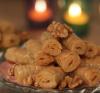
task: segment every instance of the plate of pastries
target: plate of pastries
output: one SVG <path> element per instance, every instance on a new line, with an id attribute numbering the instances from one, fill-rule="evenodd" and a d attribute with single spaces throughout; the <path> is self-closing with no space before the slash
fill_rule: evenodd
<path id="1" fill-rule="evenodd" d="M 77 36 L 71 28 L 65 24 L 63 24 L 59 22 L 53 21 L 41 35 L 40 35 L 39 39 L 29 39 L 25 42 L 24 42 L 22 47 L 21 47 L 16 44 L 20 41 L 18 40 L 17 40 L 15 45 L 11 47 L 7 48 L 7 49 L 4 54 L 4 60 L 5 61 L 0 64 L 0 75 L 2 79 L 0 79 L 2 85 L 13 88 L 14 89 L 22 90 L 26 93 L 26 89 L 28 91 L 27 93 L 74 93 L 96 93 L 97 89 L 99 92 L 97 93 L 100 93 L 100 46 L 88 41 L 84 40 L 83 40 Z"/>

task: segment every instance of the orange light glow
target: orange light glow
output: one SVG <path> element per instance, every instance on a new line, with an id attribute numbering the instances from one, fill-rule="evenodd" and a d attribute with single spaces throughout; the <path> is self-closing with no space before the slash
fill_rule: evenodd
<path id="1" fill-rule="evenodd" d="M 37 0 L 35 4 L 35 9 L 37 12 L 41 12 L 41 13 L 46 11 L 47 7 L 47 5 L 45 1 L 46 0 Z"/>
<path id="2" fill-rule="evenodd" d="M 35 7 L 32 7 L 28 14 L 29 14 L 29 18 L 34 21 L 39 22 L 45 21 L 51 18 L 52 16 L 52 12 L 47 6 L 47 4 L 45 0 L 37 0 L 35 3 Z"/>

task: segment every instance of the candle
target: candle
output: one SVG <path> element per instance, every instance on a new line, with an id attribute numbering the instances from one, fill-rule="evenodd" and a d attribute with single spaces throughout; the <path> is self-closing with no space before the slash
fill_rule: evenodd
<path id="1" fill-rule="evenodd" d="M 72 3 L 69 7 L 67 12 L 65 12 L 64 17 L 64 18 L 68 23 L 76 25 L 82 25 L 88 23 L 89 19 L 88 15 L 84 12 L 82 11 L 81 6 L 77 3 Z"/>
<path id="2" fill-rule="evenodd" d="M 32 7 L 29 12 L 28 15 L 29 13 L 29 18 L 33 21 L 39 22 L 43 22 L 52 18 L 52 11 L 49 9 L 45 0 L 36 0 L 35 5 L 35 7 Z"/>
<path id="3" fill-rule="evenodd" d="M 88 0 L 65 0 L 65 4 L 64 9 L 65 7 L 64 15 L 63 16 L 65 24 L 66 23 L 70 26 L 71 26 L 74 31 L 78 36 L 82 37 L 88 35 L 88 30 L 89 32 L 88 28 L 89 30 L 89 21 L 90 15 L 89 17 L 90 10 L 89 12 L 90 7 L 89 6 L 89 2 L 86 1 Z"/>

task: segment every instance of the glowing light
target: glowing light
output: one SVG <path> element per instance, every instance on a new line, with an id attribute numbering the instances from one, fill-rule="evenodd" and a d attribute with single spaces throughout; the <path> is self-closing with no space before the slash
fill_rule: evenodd
<path id="1" fill-rule="evenodd" d="M 74 3 L 69 6 L 68 14 L 73 17 L 78 16 L 80 16 L 82 12 L 80 5 L 76 3 Z"/>
<path id="2" fill-rule="evenodd" d="M 35 10 L 38 12 L 45 12 L 47 8 L 46 1 L 44 0 L 36 0 L 35 6 Z"/>

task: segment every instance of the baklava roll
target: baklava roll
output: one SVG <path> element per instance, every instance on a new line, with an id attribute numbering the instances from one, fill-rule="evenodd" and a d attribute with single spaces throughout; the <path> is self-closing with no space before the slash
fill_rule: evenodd
<path id="1" fill-rule="evenodd" d="M 15 78 L 17 83 L 23 85 L 27 86 L 33 84 L 34 80 L 34 74 L 38 73 L 41 69 L 44 69 L 42 67 L 31 64 L 27 64 L 29 65 L 16 65 L 13 69 L 13 75 Z"/>
<path id="2" fill-rule="evenodd" d="M 78 54 L 74 52 L 68 51 L 62 51 L 62 53 L 57 56 L 56 59 L 56 60 L 58 64 L 64 71 L 65 72 L 71 72 L 75 70 L 80 64 L 80 58 Z"/>
<path id="3" fill-rule="evenodd" d="M 61 46 L 60 42 L 55 39 L 47 39 L 49 40 L 45 40 L 42 47 L 43 51 L 48 54 L 54 56 L 56 56 L 60 54 L 62 49 L 62 44 Z"/>
<path id="4" fill-rule="evenodd" d="M 42 51 L 38 51 L 35 55 L 34 60 L 37 65 L 45 66 L 50 64 L 54 61 L 54 57 L 45 53 Z"/>
<path id="5" fill-rule="evenodd" d="M 48 54 L 54 56 L 58 55 L 61 51 L 62 47 L 59 41 L 55 38 L 48 32 L 44 32 L 41 36 L 40 38 L 43 46 L 42 47 L 43 51 Z"/>
<path id="6" fill-rule="evenodd" d="M 79 77 L 80 75 L 80 77 L 86 85 L 91 86 L 89 87 L 98 86 L 96 85 L 100 84 L 100 73 L 97 69 L 89 67 L 79 67 L 76 71 L 76 73 Z"/>
<path id="7" fill-rule="evenodd" d="M 41 50 L 41 46 L 39 41 L 32 39 L 28 40 L 24 45 L 24 46 L 29 53 L 32 58 L 34 58 L 35 54 L 39 51 Z"/>
<path id="8" fill-rule="evenodd" d="M 10 61 L 16 64 L 27 64 L 34 63 L 34 61 L 30 56 L 25 48 L 21 48 L 13 47 L 11 48 L 10 48 L 6 51 L 5 56 L 6 60 Z"/>
<path id="9" fill-rule="evenodd" d="M 86 51 L 85 56 L 91 58 L 92 57 L 96 57 L 94 56 L 98 55 L 98 47 L 94 44 L 87 41 L 85 41 L 85 42 L 87 46 L 87 47 Z"/>
<path id="10" fill-rule="evenodd" d="M 14 72 L 14 76 L 16 80 L 17 83 L 23 85 L 27 86 L 32 84 L 33 80 L 32 82 L 32 76 L 33 72 L 30 67 L 31 66 L 25 65 L 17 65 L 16 67 L 15 65 Z"/>
<path id="11" fill-rule="evenodd" d="M 59 23 L 59 22 L 54 21 L 48 26 L 47 31 L 51 33 L 51 35 L 55 37 L 56 38 L 64 38 L 68 37 L 69 33 L 72 33 L 73 32 L 71 28 L 64 24 Z"/>
<path id="12" fill-rule="evenodd" d="M 75 76 L 73 77 L 69 76 L 65 76 L 65 77 L 61 82 L 59 86 L 60 91 L 61 90 L 68 87 L 68 88 L 72 89 L 77 87 L 83 83 L 81 82 L 83 82 L 79 76 Z"/>
<path id="13" fill-rule="evenodd" d="M 17 34 L 13 33 L 4 33 L 6 34 L 2 34 L 2 43 L 1 41 L 2 47 L 7 48 L 20 45 L 21 40 L 20 39 L 20 38 Z"/>
<path id="14" fill-rule="evenodd" d="M 65 76 L 64 78 L 60 83 L 58 88 L 61 90 L 67 87 L 68 87 L 68 83 L 72 81 L 72 78 L 69 76 Z"/>
<path id="15" fill-rule="evenodd" d="M 97 57 L 89 58 L 85 58 L 85 59 L 84 62 L 85 60 L 84 64 L 87 66 L 93 67 L 99 69 L 100 71 L 100 56 L 95 56 Z"/>
<path id="16" fill-rule="evenodd" d="M 48 67 L 42 70 L 38 73 L 37 74 L 35 78 L 35 86 L 38 87 L 44 88 L 47 89 L 56 88 L 57 86 L 64 77 L 64 72 L 58 67 Z"/>
<path id="17" fill-rule="evenodd" d="M 75 88 L 82 84 L 83 82 L 83 81 L 80 77 L 76 75 L 76 76 L 70 78 L 70 80 L 68 82 L 68 87 L 71 89 Z"/>
<path id="18" fill-rule="evenodd" d="M 46 31 L 42 33 L 40 39 L 40 40 L 43 44 L 44 42 L 45 41 L 49 39 L 53 39 L 54 37 L 48 32 Z"/>
<path id="19" fill-rule="evenodd" d="M 47 65 L 53 62 L 54 60 L 54 58 L 50 55 L 47 54 L 41 50 L 41 46 L 39 41 L 33 40 L 32 39 L 30 40 L 25 43 L 25 47 L 29 53 L 30 55 L 34 60 L 37 65 Z"/>
<path id="20" fill-rule="evenodd" d="M 86 46 L 85 42 L 78 37 L 74 34 L 71 35 L 67 38 L 63 39 L 62 43 L 63 43 L 64 46 L 70 50 L 75 52 L 79 54 L 79 55 L 83 55 L 86 51 Z"/>

